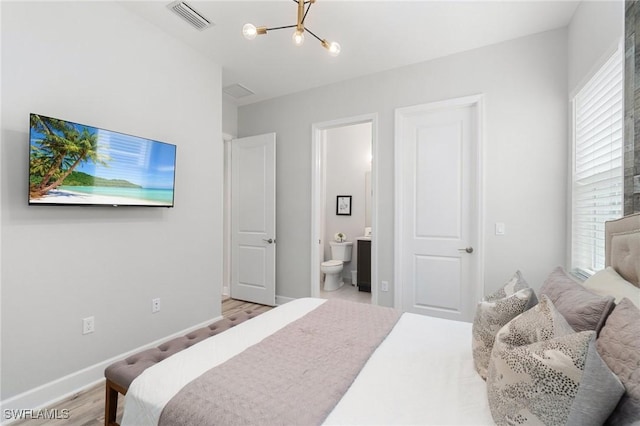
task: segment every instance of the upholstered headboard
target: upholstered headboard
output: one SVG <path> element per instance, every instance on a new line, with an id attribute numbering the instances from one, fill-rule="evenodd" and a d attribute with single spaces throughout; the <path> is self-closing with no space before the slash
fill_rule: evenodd
<path id="1" fill-rule="evenodd" d="M 634 284 L 635 286 L 640 287 L 640 213 L 636 213 L 616 220 L 606 222 L 605 227 L 605 258 L 606 266 L 611 266 L 626 280 Z"/>

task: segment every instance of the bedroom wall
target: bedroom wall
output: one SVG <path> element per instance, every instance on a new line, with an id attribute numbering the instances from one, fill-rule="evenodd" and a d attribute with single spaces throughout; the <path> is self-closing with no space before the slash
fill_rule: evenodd
<path id="1" fill-rule="evenodd" d="M 569 93 L 576 91 L 588 80 L 615 50 L 624 32 L 624 0 L 614 0 L 612 1 L 582 1 L 578 6 L 568 28 L 568 85 Z"/>
<path id="2" fill-rule="evenodd" d="M 379 279 L 391 282 L 389 292 L 379 292 L 379 303 L 393 306 L 394 183 L 393 152 L 395 108 L 481 93 L 485 93 L 484 218 L 485 244 L 483 248 L 486 262 L 484 274 L 485 293 L 496 289 L 519 268 L 533 287 L 538 288 L 554 267 L 564 263 L 565 243 L 567 136 L 567 32 L 561 29 L 466 52 L 435 60 L 347 81 L 238 108 L 238 131 L 240 136 L 277 132 L 277 229 L 278 249 L 276 291 L 279 296 L 296 298 L 310 295 L 310 247 L 311 125 L 315 123 L 372 113 L 379 113 L 379 144 L 373 160 L 378 163 L 378 211 Z M 506 223 L 506 236 L 494 236 L 494 222 Z"/>
<path id="3" fill-rule="evenodd" d="M 222 101 L 222 132 L 233 137 L 237 137 L 237 117 L 238 107 L 234 102 L 229 100 L 223 94 Z"/>
<path id="4" fill-rule="evenodd" d="M 77 387 L 103 377 L 101 362 L 220 315 L 222 217 L 221 68 L 114 2 L 2 2 L 1 206 L 2 288 L 1 310 L 2 336 L 2 401 L 5 408 L 36 408 L 49 393 L 59 398 L 74 382 Z M 175 209 L 27 206 L 28 144 L 30 111 L 177 144 Z M 81 318 L 95 315 L 95 334 L 82 335 Z M 151 314 L 151 298 L 161 297 L 161 312 Z"/>

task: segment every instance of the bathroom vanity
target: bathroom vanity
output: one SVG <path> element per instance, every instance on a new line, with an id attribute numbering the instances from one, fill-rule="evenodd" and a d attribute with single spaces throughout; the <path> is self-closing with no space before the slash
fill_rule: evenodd
<path id="1" fill-rule="evenodd" d="M 371 237 L 361 237 L 357 239 L 357 283 L 359 291 L 371 292 Z"/>

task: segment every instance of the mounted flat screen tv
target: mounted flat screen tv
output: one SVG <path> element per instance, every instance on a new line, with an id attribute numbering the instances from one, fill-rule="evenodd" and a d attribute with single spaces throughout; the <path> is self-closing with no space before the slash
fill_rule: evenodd
<path id="1" fill-rule="evenodd" d="M 31 113 L 30 118 L 29 191 L 29 205 L 151 206 L 156 207 L 174 207 L 176 146 L 170 144 Z"/>

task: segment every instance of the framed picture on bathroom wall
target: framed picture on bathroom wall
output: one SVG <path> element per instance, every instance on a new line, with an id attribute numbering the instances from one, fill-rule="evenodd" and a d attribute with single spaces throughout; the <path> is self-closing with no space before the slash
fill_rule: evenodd
<path id="1" fill-rule="evenodd" d="M 336 215 L 351 215 L 351 204 L 352 196 L 348 195 L 338 195 L 336 205 Z"/>

